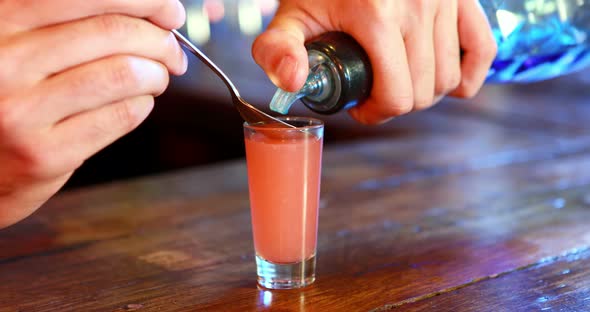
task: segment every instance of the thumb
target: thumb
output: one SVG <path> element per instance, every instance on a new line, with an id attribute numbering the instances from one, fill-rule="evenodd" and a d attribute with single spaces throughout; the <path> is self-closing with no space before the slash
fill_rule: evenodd
<path id="1" fill-rule="evenodd" d="M 278 87 L 287 91 L 292 92 L 299 90 L 303 85 L 306 79 L 308 72 L 308 64 L 307 53 L 304 44 L 306 38 L 305 27 L 295 19 L 282 15 L 277 12 L 273 20 L 266 30 L 256 38 L 252 46 L 252 55 L 255 61 L 266 73 L 274 84 Z"/>

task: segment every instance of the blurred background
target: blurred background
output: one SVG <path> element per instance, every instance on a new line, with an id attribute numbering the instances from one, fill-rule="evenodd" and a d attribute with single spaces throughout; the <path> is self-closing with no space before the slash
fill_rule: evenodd
<path id="1" fill-rule="evenodd" d="M 189 72 L 181 77 L 174 77 L 167 92 L 156 100 L 156 108 L 146 122 L 130 134 L 119 140 L 90 159 L 76 172 L 65 188 L 70 188 L 157 173 L 184 168 L 211 164 L 244 156 L 242 121 L 232 105 L 228 91 L 218 78 L 196 58 L 189 55 Z M 375 139 L 381 137 L 405 137 L 427 132 L 435 133 L 439 128 L 436 124 L 436 115 L 445 114 L 469 115 L 470 110 L 486 111 L 482 115 L 501 123 L 503 118 L 511 118 L 515 114 L 528 117 L 522 121 L 541 119 L 549 124 L 559 124 L 565 119 L 575 118 L 579 111 L 572 111 L 570 115 L 553 116 L 550 112 L 551 103 L 535 105 L 534 101 L 541 101 L 544 92 L 589 93 L 590 81 L 590 70 L 545 82 L 527 85 L 486 85 L 476 98 L 468 101 L 446 99 L 434 108 L 425 112 L 402 117 L 383 125 L 370 127 L 357 124 L 345 113 L 328 116 L 318 116 L 300 105 L 295 104 L 291 114 L 319 117 L 326 122 L 325 146 L 341 142 Z M 252 59 L 250 50 L 253 40 L 269 23 L 279 2 L 274 0 L 184 0 L 187 11 L 187 24 L 180 30 L 202 49 L 234 82 L 246 100 L 268 112 L 268 104 L 276 88 Z M 522 107 L 504 107 L 502 99 L 515 96 L 533 100 L 524 101 Z"/>

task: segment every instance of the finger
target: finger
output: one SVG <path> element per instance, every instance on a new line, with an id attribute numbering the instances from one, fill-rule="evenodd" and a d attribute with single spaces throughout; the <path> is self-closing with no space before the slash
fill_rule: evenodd
<path id="1" fill-rule="evenodd" d="M 84 112 L 66 119 L 55 126 L 48 137 L 52 138 L 50 150 L 59 150 L 59 154 L 54 157 L 48 156 L 47 161 L 50 165 L 53 160 L 55 165 L 53 169 L 56 172 L 66 171 L 71 168 L 76 168 L 82 162 L 97 152 L 137 127 L 150 113 L 154 105 L 154 100 L 152 96 L 139 96 L 104 106 L 94 110 Z"/>
<path id="2" fill-rule="evenodd" d="M 377 124 L 385 122 L 394 117 L 410 112 L 413 106 L 414 101 L 413 96 L 413 90 L 410 71 L 407 61 L 406 49 L 404 43 L 401 32 L 397 31 L 392 32 L 388 40 L 383 40 L 382 36 L 382 32 L 369 30 L 361 35 L 354 36 L 357 40 L 365 49 L 372 65 L 374 79 L 371 94 L 365 102 L 349 110 L 350 115 L 359 122 L 366 124 Z"/>
<path id="3" fill-rule="evenodd" d="M 22 105 L 28 105 L 32 107 L 26 111 L 32 112 L 28 118 L 30 122 L 35 122 L 35 127 L 48 127 L 71 115 L 94 109 L 106 103 L 112 103 L 128 98 L 148 94 L 155 96 L 160 95 L 167 87 L 169 80 L 169 76 L 165 67 L 160 63 L 148 59 L 131 56 L 117 55 L 79 66 L 44 81 L 29 92 L 30 96 L 22 101 Z"/>
<path id="4" fill-rule="evenodd" d="M 144 20 L 120 15 L 104 15 L 67 24 L 63 24 L 40 29 L 4 42 L 0 47 L 3 53 L 0 57 L 0 63 L 3 69 L 3 74 L 0 78 L 1 89 L 6 90 L 30 86 L 56 73 L 77 65 L 108 56 L 118 54 L 130 54 L 156 60 L 163 64 L 174 74 L 182 74 L 186 69 L 187 64 L 186 56 L 171 33 Z M 53 53 L 44 53 L 46 47 L 51 47 Z"/>
<path id="5" fill-rule="evenodd" d="M 185 11 L 179 0 L 144 0 L 140 1 L 128 0 L 105 0 L 95 1 L 73 0 L 18 0 L 16 1 L 0 1 L 0 24 L 2 28 L 0 34 L 8 34 L 26 31 L 36 28 L 47 26 L 104 14 L 115 13 L 148 19 L 157 25 L 168 30 L 181 27 L 185 20 Z"/>
<path id="6" fill-rule="evenodd" d="M 434 32 L 435 60 L 436 73 L 435 76 L 435 96 L 440 97 L 454 90 L 459 85 L 461 78 L 460 50 L 457 23 L 457 0 L 449 0 L 445 5 L 441 5 L 435 21 Z"/>
<path id="7" fill-rule="evenodd" d="M 358 6 L 352 5 L 345 8 L 340 16 L 344 18 L 341 23 L 344 27 L 344 31 L 352 35 L 365 50 L 369 57 L 373 71 L 373 86 L 369 98 L 363 103 L 349 110 L 350 115 L 360 123 L 369 124 L 377 124 L 385 122 L 394 117 L 410 112 L 414 104 L 413 95 L 414 94 L 406 50 L 400 26 L 403 18 L 401 12 L 405 12 L 402 1 L 369 1 L 371 5 L 364 8 L 364 18 L 358 18 Z M 388 36 L 387 40 L 382 39 L 385 32 Z"/>
<path id="8" fill-rule="evenodd" d="M 413 110 L 421 110 L 430 107 L 433 103 L 435 79 L 435 65 L 433 25 L 434 16 L 429 16 L 428 11 L 420 15 L 416 16 L 414 21 L 410 25 L 409 32 L 405 34 L 406 52 L 408 57 L 408 61 L 413 87 L 414 105 Z"/>
<path id="9" fill-rule="evenodd" d="M 252 54 L 255 61 L 267 74 L 273 83 L 282 89 L 293 92 L 301 88 L 304 83 L 308 73 L 308 65 L 307 52 L 304 45 L 306 40 L 322 33 L 325 30 L 316 24 L 310 24 L 310 19 L 305 17 L 297 10 L 291 10 L 287 7 L 282 5 L 276 13 L 267 30 L 257 37 L 252 46 Z"/>
<path id="10" fill-rule="evenodd" d="M 400 32 L 394 32 L 389 40 L 379 40 L 377 46 L 373 46 L 369 41 L 368 36 L 364 39 L 358 38 L 361 45 L 366 47 L 370 47 L 367 52 L 371 61 L 374 75 L 374 79 L 372 91 L 370 97 L 364 103 L 349 110 L 350 115 L 359 122 L 366 124 L 377 124 L 385 122 L 394 117 L 407 113 L 411 111 L 414 103 L 411 76 L 402 36 Z M 378 38 L 373 38 L 373 40 L 378 40 Z"/>
<path id="11" fill-rule="evenodd" d="M 460 0 L 458 6 L 458 25 L 460 45 L 464 53 L 461 66 L 462 76 L 461 81 L 457 89 L 451 93 L 451 95 L 461 97 L 473 97 L 483 84 L 496 53 L 497 47 L 485 15 L 478 1 L 474 0 Z"/>

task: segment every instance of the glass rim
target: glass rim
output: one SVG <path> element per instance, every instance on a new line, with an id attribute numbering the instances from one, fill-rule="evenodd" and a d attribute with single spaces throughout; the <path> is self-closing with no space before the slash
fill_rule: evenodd
<path id="1" fill-rule="evenodd" d="M 319 119 L 311 117 L 295 116 L 273 116 L 276 118 L 283 121 L 287 122 L 291 121 L 308 122 L 308 125 L 301 126 L 297 126 L 294 128 L 280 127 L 272 128 L 260 126 L 265 123 L 250 124 L 247 122 L 243 123 L 244 128 L 256 130 L 272 130 L 287 131 L 298 130 L 296 131 L 305 130 L 311 130 L 318 129 L 324 127 L 324 122 Z"/>

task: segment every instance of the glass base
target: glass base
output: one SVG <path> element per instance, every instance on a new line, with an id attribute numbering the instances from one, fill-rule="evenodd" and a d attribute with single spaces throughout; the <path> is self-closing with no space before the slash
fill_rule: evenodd
<path id="1" fill-rule="evenodd" d="M 311 284 L 315 281 L 315 270 L 316 260 L 315 255 L 302 262 L 284 264 L 274 263 L 266 260 L 257 255 L 256 259 L 258 279 L 258 284 L 264 288 L 273 289 L 288 289 L 305 287 Z"/>

